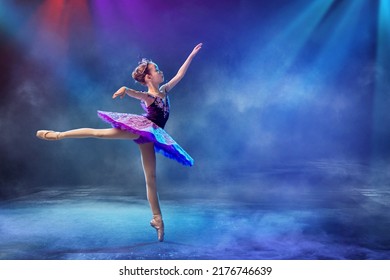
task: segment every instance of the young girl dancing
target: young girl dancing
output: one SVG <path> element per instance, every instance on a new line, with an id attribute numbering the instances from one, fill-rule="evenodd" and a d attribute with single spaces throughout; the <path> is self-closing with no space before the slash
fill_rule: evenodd
<path id="1" fill-rule="evenodd" d="M 61 132 L 57 132 L 49 130 L 41 130 L 37 131 L 37 137 L 46 140 L 60 140 L 66 138 L 90 138 L 113 139 L 130 139 L 137 143 L 140 150 L 143 169 L 145 177 L 147 193 L 147 197 L 152 211 L 153 217 L 150 223 L 152 227 L 156 229 L 158 240 L 163 242 L 164 236 L 164 225 L 158 197 L 156 182 L 156 162 L 155 151 L 159 152 L 169 158 L 174 159 L 187 166 L 193 166 L 193 160 L 163 129 L 169 117 L 170 106 L 168 94 L 172 89 L 184 76 L 192 60 L 202 47 L 202 44 L 198 44 L 193 50 L 180 68 L 175 76 L 168 82 L 159 87 L 164 80 L 163 73 L 153 61 L 145 59 L 142 60 L 132 73 L 132 77 L 138 82 L 147 87 L 148 92 L 137 91 L 123 86 L 113 94 L 112 98 L 122 98 L 126 95 L 141 100 L 141 105 L 146 112 L 143 116 L 123 113 L 98 111 L 98 116 L 103 120 L 111 124 L 112 128 L 103 129 L 83 128 Z"/>

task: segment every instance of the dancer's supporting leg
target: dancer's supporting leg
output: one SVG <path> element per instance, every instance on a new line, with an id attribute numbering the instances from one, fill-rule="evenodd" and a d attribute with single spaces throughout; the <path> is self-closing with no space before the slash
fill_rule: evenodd
<path id="1" fill-rule="evenodd" d="M 156 157 L 154 147 L 154 143 L 150 142 L 151 143 L 139 144 L 141 154 L 142 164 L 143 166 L 146 184 L 147 193 L 147 197 L 152 211 L 153 217 L 150 223 L 152 227 L 153 227 L 157 230 L 158 240 L 163 242 L 164 236 L 164 224 L 162 218 L 161 212 L 157 190 L 156 181 Z"/>

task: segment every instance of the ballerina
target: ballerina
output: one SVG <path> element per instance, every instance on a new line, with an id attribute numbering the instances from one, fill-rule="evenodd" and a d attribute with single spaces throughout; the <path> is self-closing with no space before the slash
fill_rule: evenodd
<path id="1" fill-rule="evenodd" d="M 139 91 L 123 86 L 114 93 L 112 98 L 129 96 L 140 100 L 142 108 L 147 112 L 143 115 L 112 112 L 98 111 L 98 116 L 103 120 L 111 124 L 112 128 L 103 129 L 87 128 L 81 128 L 61 132 L 49 130 L 41 130 L 37 131 L 37 137 L 44 140 L 61 140 L 67 138 L 89 138 L 112 139 L 128 139 L 133 141 L 138 144 L 141 154 L 141 159 L 146 183 L 147 197 L 153 215 L 150 225 L 157 230 L 157 237 L 159 241 L 164 241 L 164 224 L 158 196 L 156 181 L 156 157 L 155 152 L 158 152 L 169 158 L 176 160 L 182 164 L 188 166 L 193 166 L 193 160 L 189 154 L 182 148 L 175 141 L 164 129 L 166 123 L 169 117 L 170 108 L 169 93 L 180 81 L 184 76 L 193 59 L 202 47 L 201 43 L 196 45 L 174 77 L 166 83 L 160 86 L 164 81 L 164 76 L 157 64 L 150 60 L 146 59 L 142 59 L 132 73 L 132 77 L 141 84 L 147 87 L 147 92 Z"/>

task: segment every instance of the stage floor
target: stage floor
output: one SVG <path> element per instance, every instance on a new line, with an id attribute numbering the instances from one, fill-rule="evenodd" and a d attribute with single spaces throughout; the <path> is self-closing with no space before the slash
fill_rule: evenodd
<path id="1" fill-rule="evenodd" d="M 0 259 L 6 260 L 29 259 L 45 260 L 50 259 L 66 260 L 93 259 L 101 260 L 112 259 L 175 259 L 180 260 L 193 259 L 259 259 L 263 260 L 310 259 L 390 259 L 390 192 L 366 188 L 350 188 L 339 192 L 333 188 L 319 190 L 314 188 L 305 191 L 288 193 L 285 189 L 275 187 L 272 192 L 263 191 L 252 201 L 243 202 L 235 199 L 213 199 L 209 198 L 193 199 L 165 195 L 161 200 L 165 223 L 166 233 L 164 243 L 157 242 L 155 230 L 149 226 L 151 215 L 146 199 L 142 196 L 125 194 L 111 187 L 93 187 L 81 186 L 76 189 L 72 188 L 46 188 L 17 199 L 2 201 L 0 205 Z"/>

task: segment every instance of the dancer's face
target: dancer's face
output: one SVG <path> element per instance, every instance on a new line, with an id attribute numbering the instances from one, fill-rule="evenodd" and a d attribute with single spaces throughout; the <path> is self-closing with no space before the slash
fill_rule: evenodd
<path id="1" fill-rule="evenodd" d="M 156 83 L 159 84 L 163 82 L 164 80 L 164 76 L 162 71 L 160 69 L 159 71 L 158 65 L 154 63 L 150 63 L 149 65 L 148 63 L 148 75 L 150 75 L 151 79 L 151 81 Z"/>

